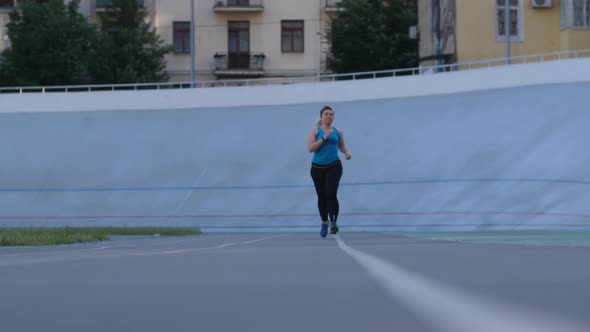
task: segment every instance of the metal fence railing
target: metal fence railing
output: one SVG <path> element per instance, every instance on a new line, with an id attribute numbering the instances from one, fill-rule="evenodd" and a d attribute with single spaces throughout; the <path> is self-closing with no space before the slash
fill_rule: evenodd
<path id="1" fill-rule="evenodd" d="M 262 53 L 223 53 L 219 52 L 214 55 L 215 65 L 215 69 L 218 71 L 237 69 L 245 70 L 262 71 L 264 68 L 264 63 L 265 55 Z"/>
<path id="2" fill-rule="evenodd" d="M 220 80 L 185 82 L 146 83 L 126 84 L 92 85 L 58 86 L 30 87 L 8 87 L 0 88 L 0 93 L 22 93 L 77 92 L 133 90 L 155 90 L 172 89 L 218 87 L 264 85 L 289 84 L 316 82 L 355 80 L 414 75 L 433 74 L 444 72 L 466 70 L 506 65 L 506 58 L 490 59 L 442 65 L 424 66 L 390 70 L 322 75 L 244 79 Z M 576 58 L 590 57 L 590 50 L 578 50 L 519 56 L 510 57 L 511 64 L 518 64 Z"/>
<path id="3" fill-rule="evenodd" d="M 214 8 L 227 7 L 262 7 L 263 5 L 263 0 L 214 0 Z"/>

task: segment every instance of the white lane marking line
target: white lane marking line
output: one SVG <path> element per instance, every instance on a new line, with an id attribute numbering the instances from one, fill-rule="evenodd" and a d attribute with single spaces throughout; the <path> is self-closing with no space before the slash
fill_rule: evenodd
<path id="1" fill-rule="evenodd" d="M 216 246 L 208 247 L 194 248 L 174 250 L 170 251 L 156 252 L 138 253 L 134 255 L 141 256 L 151 255 L 174 254 L 188 252 L 199 251 L 204 250 L 217 249 L 232 246 L 243 244 L 248 244 L 262 241 L 278 237 L 276 236 L 269 237 L 263 238 L 247 241 L 242 242 L 228 243 Z"/>
<path id="2" fill-rule="evenodd" d="M 199 238 L 198 236 L 190 239 L 181 240 L 167 241 L 163 241 L 150 244 L 153 246 L 160 246 L 168 244 L 179 243 L 189 242 L 194 241 L 200 240 L 203 238 Z"/>
<path id="3" fill-rule="evenodd" d="M 188 239 L 182 240 L 168 241 L 164 241 L 150 244 L 153 246 L 161 246 L 169 244 L 173 244 L 180 243 L 189 242 L 202 240 L 202 237 L 198 236 Z M 241 243 L 247 244 L 261 241 L 272 238 L 276 237 L 278 236 L 274 236 L 272 237 L 271 237 L 260 239 L 250 241 L 242 242 Z"/>
<path id="4" fill-rule="evenodd" d="M 21 256 L 41 254 L 46 254 L 44 255 L 53 254 L 59 254 L 76 253 L 80 253 L 92 251 L 109 249 L 113 248 L 126 247 L 135 247 L 135 245 L 119 245 L 117 246 L 109 246 L 93 248 L 85 249 L 64 250 L 44 252 L 40 251 L 38 252 L 16 253 L 10 254 L 0 255 L 0 257 L 9 256 Z"/>
<path id="5" fill-rule="evenodd" d="M 80 250 L 78 251 L 82 252 L 86 252 L 91 251 L 102 250 L 114 248 L 129 247 L 134 247 L 137 245 L 118 245 L 116 246 L 108 246 L 95 248 Z"/>
<path id="6" fill-rule="evenodd" d="M 232 243 L 228 243 L 216 246 L 210 247 L 194 248 L 177 250 L 160 252 L 154 252 L 136 253 L 130 254 L 128 253 L 115 256 L 104 256 L 103 258 L 113 257 L 136 256 L 162 255 L 167 254 L 173 254 L 186 252 L 216 249 L 232 246 L 243 244 L 248 244 L 262 241 L 281 236 L 272 236 L 248 241 Z M 0 266 L 11 266 L 29 264 L 42 263 L 71 260 L 75 257 L 41 257 L 43 258 L 32 259 L 28 259 L 17 262 L 0 262 Z M 63 251 L 61 252 L 51 252 L 54 253 L 79 253 L 82 251 Z M 36 254 L 34 253 L 25 253 L 21 254 L 10 254 L 13 255 L 17 255 Z M 89 258 L 91 257 L 76 257 L 75 259 Z M 111 248 L 116 246 L 106 247 L 104 248 Z M 98 258 L 98 256 L 93 256 L 92 258 Z M 134 244 L 129 246 L 135 246 Z M 100 249 L 99 247 L 94 249 Z"/>
<path id="7" fill-rule="evenodd" d="M 545 313 L 537 313 L 508 304 L 502 304 L 469 294 L 459 289 L 455 289 L 415 273 L 407 271 L 389 262 L 349 247 L 340 237 L 336 236 L 339 247 L 365 269 L 393 298 L 398 299 L 416 313 L 428 320 L 431 325 L 441 331 L 456 332 L 555 332 L 580 332 L 588 330 L 572 322 L 549 316 Z"/>
<path id="8" fill-rule="evenodd" d="M 249 244 L 258 242 L 263 241 L 269 239 L 279 237 L 277 236 L 270 236 L 272 237 L 268 237 L 254 240 L 243 242 L 241 243 L 245 244 Z"/>
<path id="9" fill-rule="evenodd" d="M 227 243 L 229 244 L 218 245 L 220 246 L 209 247 L 197 248 L 183 249 L 168 251 L 152 253 L 145 253 L 148 254 L 171 254 L 187 252 L 204 250 L 211 249 L 216 249 L 237 245 L 241 243 Z"/>

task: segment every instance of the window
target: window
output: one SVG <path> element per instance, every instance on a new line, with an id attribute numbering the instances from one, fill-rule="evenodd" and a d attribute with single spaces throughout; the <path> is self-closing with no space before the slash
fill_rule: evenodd
<path id="1" fill-rule="evenodd" d="M 297 52 L 301 53 L 304 52 L 304 25 L 303 20 L 292 20 L 288 21 L 281 21 L 282 37 L 281 45 L 282 52 L 291 53 Z"/>
<path id="2" fill-rule="evenodd" d="M 190 22 L 173 22 L 173 44 L 175 53 L 190 53 L 190 37 L 191 33 L 190 28 Z"/>
<path id="3" fill-rule="evenodd" d="M 228 21 L 228 69 L 250 69 L 250 21 Z"/>
<path id="4" fill-rule="evenodd" d="M 561 5 L 561 24 L 562 28 L 590 28 L 590 0 L 562 0 Z"/>
<path id="5" fill-rule="evenodd" d="M 523 41 L 522 26 L 522 0 L 509 0 L 509 33 L 511 41 Z M 505 41 L 506 35 L 505 26 L 505 22 L 506 0 L 496 0 L 496 39 L 499 41 Z"/>

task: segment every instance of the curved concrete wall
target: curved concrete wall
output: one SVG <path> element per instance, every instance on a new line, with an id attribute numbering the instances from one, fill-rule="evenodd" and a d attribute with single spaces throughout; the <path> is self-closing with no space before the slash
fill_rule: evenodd
<path id="1" fill-rule="evenodd" d="M 212 107 L 142 111 L 22 112 L 0 114 L 0 165 L 0 225 L 191 225 L 214 229 L 261 227 L 291 227 L 315 230 L 318 221 L 315 194 L 309 174 L 311 155 L 306 150 L 306 138 L 323 103 L 314 102 L 301 104 L 231 107 Z M 520 228 L 531 229 L 590 227 L 590 176 L 587 170 L 590 160 L 586 147 L 590 134 L 587 127 L 590 117 L 586 105 L 590 82 L 576 82 L 414 97 L 332 102 L 336 115 L 335 127 L 342 128 L 354 159 L 344 162 L 344 174 L 339 194 L 341 205 L 341 224 L 350 229 L 428 229 Z"/>

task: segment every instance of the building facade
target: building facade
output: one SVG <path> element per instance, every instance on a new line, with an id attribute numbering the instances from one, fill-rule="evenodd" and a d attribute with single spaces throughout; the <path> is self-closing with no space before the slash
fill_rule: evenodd
<path id="1" fill-rule="evenodd" d="M 418 0 L 419 19 L 420 57 L 422 65 L 442 64 L 504 57 L 506 44 L 505 21 L 506 0 Z M 590 0 L 509 0 L 510 38 L 510 55 L 515 56 L 564 51 L 590 49 Z"/>
<path id="2" fill-rule="evenodd" d="M 455 0 L 418 0 L 418 30 L 420 63 L 423 65 L 444 64 L 456 62 L 456 15 Z"/>
<path id="3" fill-rule="evenodd" d="M 17 6 L 17 0 L 0 0 L 0 51 L 8 47 L 9 43 L 6 26 L 9 21 L 9 15 L 12 10 Z"/>
<path id="4" fill-rule="evenodd" d="M 194 54 L 195 76 L 196 80 L 208 80 L 232 78 L 303 76 L 317 75 L 327 72 L 326 60 L 329 47 L 326 38 L 326 33 L 331 15 L 339 10 L 339 0 L 194 0 L 194 40 L 195 50 Z M 189 81 L 191 77 L 191 49 L 190 45 L 191 29 L 191 0 L 138 0 L 140 4 L 149 14 L 149 19 L 163 40 L 174 47 L 174 52 L 167 56 L 167 68 L 171 81 Z M 81 0 L 80 5 L 80 12 L 95 23 L 100 23 L 100 15 L 113 0 Z M 8 46 L 5 27 L 9 13 L 21 0 L 0 0 L 0 50 Z"/>

